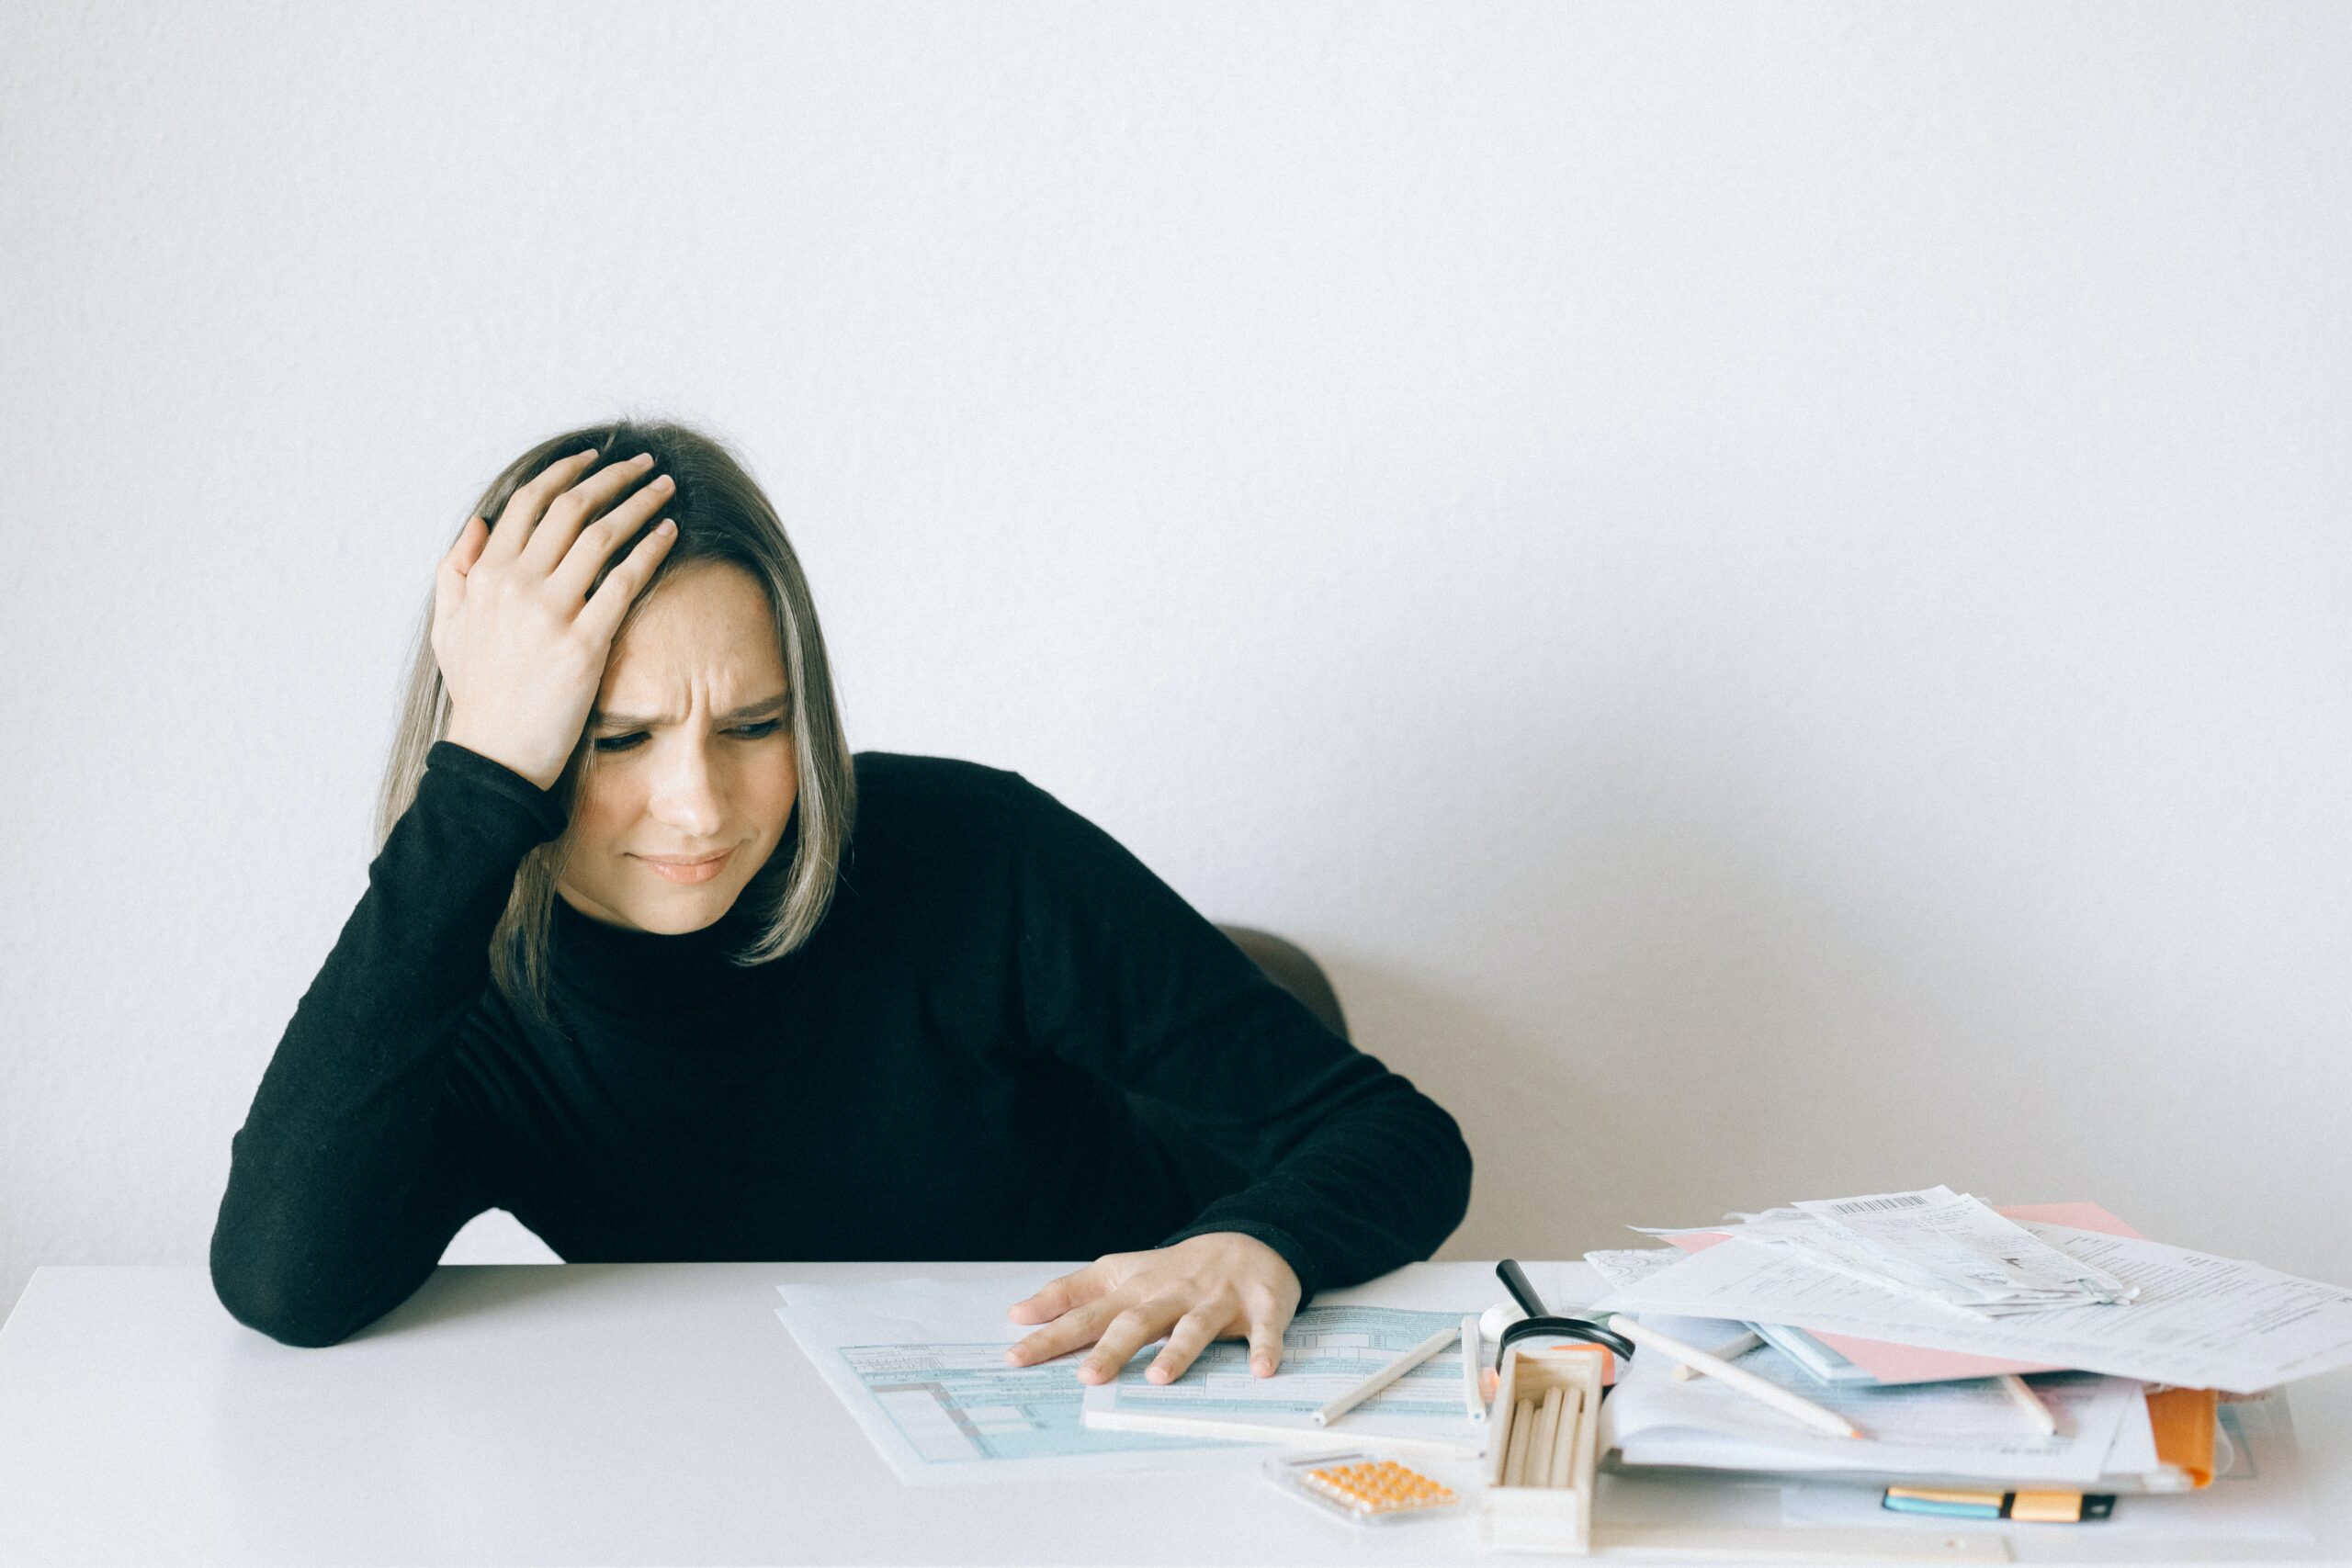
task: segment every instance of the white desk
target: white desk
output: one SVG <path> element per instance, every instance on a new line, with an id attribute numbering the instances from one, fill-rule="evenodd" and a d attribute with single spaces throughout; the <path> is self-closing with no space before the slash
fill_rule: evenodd
<path id="1" fill-rule="evenodd" d="M 228 1318 L 201 1268 L 42 1268 L 0 1330 L 0 1563 L 1103 1563 L 1538 1562 L 1552 1559 L 1478 1555 L 1466 1520 L 1430 1521 L 1366 1533 L 1323 1522 L 1247 1472 L 1114 1477 L 1091 1483 L 910 1488 L 899 1485 L 775 1317 L 778 1282 L 1004 1270 L 1005 1265 L 720 1265 L 444 1267 L 411 1301 L 361 1336 L 328 1349 L 286 1348 Z M 2345 1560 L 2352 1555 L 2352 1376 L 2301 1384 L 2291 1406 L 2312 1487 L 2319 1543 L 2292 1547 L 2183 1542 L 2174 1560 Z M 1605 1481 L 1600 1517 L 1777 1524 L 1778 1492 L 1769 1487 Z M 2149 1540 L 2101 1541 L 2097 1527 L 2009 1527 L 2019 1561 L 2149 1561 Z"/>

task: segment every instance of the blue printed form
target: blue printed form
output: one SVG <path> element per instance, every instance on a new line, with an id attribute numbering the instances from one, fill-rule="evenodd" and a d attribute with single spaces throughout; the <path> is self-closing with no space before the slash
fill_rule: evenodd
<path id="1" fill-rule="evenodd" d="M 1004 1362 L 1005 1341 L 987 1343 L 842 1346 L 837 1353 L 907 1445 L 926 1464 L 945 1464 L 1069 1457 L 1074 1454 L 1198 1448 L 1202 1439 L 1114 1432 L 1084 1432 L 1080 1415 L 1084 1386 L 1075 1378 L 1076 1357 L 1033 1368 L 1009 1368 Z"/>
<path id="2" fill-rule="evenodd" d="M 1252 1465 L 1254 1452 L 1219 1438 L 1089 1430 L 1080 1420 L 1084 1386 L 1075 1377 L 1081 1351 L 1031 1368 L 1008 1366 L 1003 1353 L 1037 1326 L 1010 1323 L 1005 1311 L 1066 1269 L 1014 1276 L 901 1280 L 873 1284 L 778 1286 L 786 1304 L 776 1313 L 811 1364 L 899 1479 L 910 1484 L 967 1483 L 1057 1475 Z"/>
<path id="3" fill-rule="evenodd" d="M 1080 1351 L 1032 1368 L 1006 1365 L 1004 1350 L 1035 1330 L 1006 1320 L 1005 1310 L 1064 1269 L 1044 1273 L 956 1279 L 912 1279 L 862 1285 L 777 1287 L 786 1303 L 776 1315 L 899 1478 L 913 1484 L 969 1483 L 1059 1474 L 1218 1467 L 1253 1469 L 1271 1444 L 1340 1445 L 1374 1438 L 1433 1455 L 1476 1455 L 1485 1430 L 1466 1416 L 1458 1348 L 1439 1354 L 1326 1427 L 1313 1427 L 1314 1411 L 1441 1329 L 1459 1325 L 1462 1313 L 1317 1303 L 1299 1314 L 1285 1334 L 1283 1366 L 1272 1379 L 1251 1375 L 1243 1340 L 1214 1342 L 1175 1382 L 1159 1386 L 1143 1379 L 1155 1350 L 1139 1351 L 1114 1382 L 1091 1388 L 1076 1380 Z"/>

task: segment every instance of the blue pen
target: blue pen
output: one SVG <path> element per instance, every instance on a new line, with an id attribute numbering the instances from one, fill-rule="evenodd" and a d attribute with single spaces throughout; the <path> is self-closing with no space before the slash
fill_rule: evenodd
<path id="1" fill-rule="evenodd" d="M 1996 1492 L 1895 1485 L 1887 1488 L 1883 1497 L 1883 1507 L 1888 1510 L 1939 1517 L 2018 1520 L 2021 1522 L 2069 1523 L 2111 1518 L 2116 1499 L 2113 1495 L 2084 1495 L 2063 1491 Z"/>
<path id="2" fill-rule="evenodd" d="M 1944 1497 L 1906 1495 L 1891 1488 L 1883 1497 L 1883 1507 L 1892 1511 L 1944 1517 L 1998 1519 L 2004 1516 L 2003 1498 L 2000 1494 L 1989 1495 L 1982 1499 L 1953 1496 Z"/>

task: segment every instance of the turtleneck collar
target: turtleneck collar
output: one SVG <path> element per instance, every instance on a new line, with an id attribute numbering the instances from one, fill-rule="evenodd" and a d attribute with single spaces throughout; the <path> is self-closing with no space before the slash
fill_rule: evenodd
<path id="1" fill-rule="evenodd" d="M 560 985 L 609 1011 L 641 1016 L 679 1012 L 728 993 L 758 972 L 729 961 L 756 940 L 783 889 L 798 846 L 797 803 L 781 838 L 766 862 L 719 919 L 702 930 L 678 934 L 664 934 L 611 925 L 575 909 L 559 892 L 553 899 L 553 975 Z"/>

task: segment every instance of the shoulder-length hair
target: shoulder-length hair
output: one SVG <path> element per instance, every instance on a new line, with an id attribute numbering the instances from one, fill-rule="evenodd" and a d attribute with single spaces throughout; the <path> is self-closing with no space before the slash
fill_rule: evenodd
<path id="1" fill-rule="evenodd" d="M 745 570 L 763 586 L 774 615 L 790 694 L 789 719 L 797 771 L 797 847 L 758 938 L 732 958 L 740 966 L 766 963 L 794 951 L 815 931 L 830 904 L 856 809 L 854 770 L 813 602 L 798 562 L 773 506 L 734 455 L 716 439 L 673 422 L 623 420 L 566 432 L 540 443 L 510 463 L 486 488 L 472 513 L 493 525 L 514 491 L 559 459 L 595 447 L 608 462 L 647 452 L 677 487 L 662 513 L 677 524 L 675 540 L 628 610 L 614 638 L 616 647 L 666 577 L 699 563 L 723 562 Z M 567 831 L 526 853 L 491 943 L 492 977 L 510 1003 L 543 1023 L 552 1023 L 547 998 L 556 883 L 571 837 Z M 379 794 L 375 829 L 378 852 L 415 796 L 430 747 L 447 735 L 452 706 L 430 641 L 435 603 L 428 588 L 391 752 Z M 584 730 L 553 790 L 568 818 L 597 756 Z M 615 551 L 595 582 L 627 556 L 634 538 Z"/>

